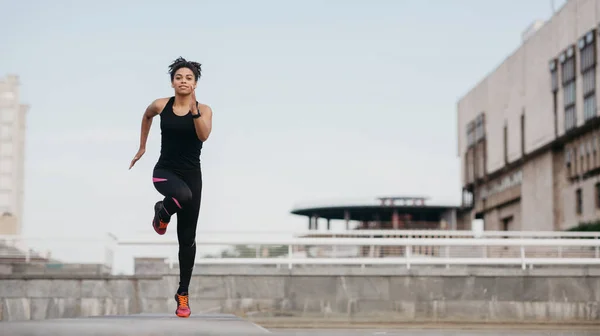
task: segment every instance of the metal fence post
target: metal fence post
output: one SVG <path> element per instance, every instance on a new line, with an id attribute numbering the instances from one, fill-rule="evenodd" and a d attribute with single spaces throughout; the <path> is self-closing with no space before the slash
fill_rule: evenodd
<path id="1" fill-rule="evenodd" d="M 410 258 L 411 260 L 412 250 L 412 245 L 410 244 L 406 244 L 405 247 L 405 251 L 406 263 L 407 269 L 410 269 L 411 267 Z"/>
<path id="2" fill-rule="evenodd" d="M 291 261 L 292 259 L 293 249 L 291 244 L 289 244 L 288 247 L 288 261 L 289 261 L 288 265 L 288 269 L 292 269 L 293 267 L 293 265 Z"/>
<path id="3" fill-rule="evenodd" d="M 526 269 L 525 256 L 525 249 L 523 245 L 520 246 L 520 250 L 522 265 L 522 269 L 524 270 Z"/>

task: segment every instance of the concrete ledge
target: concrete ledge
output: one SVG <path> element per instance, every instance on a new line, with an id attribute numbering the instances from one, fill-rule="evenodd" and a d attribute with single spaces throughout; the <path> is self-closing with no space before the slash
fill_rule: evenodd
<path id="1" fill-rule="evenodd" d="M 113 276 L 111 275 L 67 274 L 12 274 L 8 275 L 0 275 L 0 281 L 3 280 L 141 280 L 145 279 L 150 280 L 158 280 L 162 279 L 163 275 L 130 275 L 132 276 L 117 275 Z"/>
<path id="2" fill-rule="evenodd" d="M 313 270 L 307 275 L 285 273 L 268 275 L 261 270 L 256 274 L 234 275 L 229 268 L 227 272 L 208 275 L 201 270 L 195 272 L 190 285 L 190 303 L 193 312 L 218 312 L 253 317 L 327 318 L 352 320 L 362 318 L 410 322 L 415 320 L 476 322 L 513 321 L 571 323 L 600 321 L 600 276 L 559 274 L 550 276 L 539 274 L 535 276 L 506 274 L 464 275 L 457 273 L 435 275 L 431 273 L 403 275 L 386 275 L 380 270 L 375 274 L 353 274 L 354 270 L 338 275 L 325 269 Z M 15 276 L 0 280 L 0 320 L 11 321 L 145 313 L 169 313 L 175 310 L 174 294 L 178 286 L 179 275 L 118 277 L 54 275 L 50 277 Z"/>
<path id="3" fill-rule="evenodd" d="M 512 277 L 516 276 L 535 277 L 573 277 L 600 276 L 600 267 L 585 267 L 537 268 L 524 270 L 514 267 L 452 267 L 448 268 L 442 267 L 421 268 L 415 267 L 408 269 L 404 267 L 385 268 L 381 267 L 325 267 L 297 268 L 289 269 L 285 267 L 279 268 L 242 265 L 238 266 L 211 266 L 195 265 L 194 275 L 199 276 L 297 276 L 307 277 L 314 276 L 320 277 L 325 276 L 413 276 L 417 277 L 424 276 L 449 277 L 466 276 L 489 277 Z M 176 276 L 180 273 L 178 268 L 174 268 L 163 274 L 108 275 L 80 274 L 0 274 L 0 280 L 9 280 L 14 279 L 27 280 L 42 279 L 53 280 L 132 280 L 139 279 L 159 280 L 164 276 Z"/>
<path id="4" fill-rule="evenodd" d="M 516 276 L 543 277 L 551 276 L 556 277 L 563 277 L 600 276 L 600 267 L 560 267 L 527 269 L 523 270 L 519 267 L 413 267 L 409 269 L 403 266 L 397 267 L 323 267 L 295 268 L 289 269 L 285 267 L 280 268 L 242 265 L 236 266 L 209 266 L 197 265 L 194 270 L 194 275 L 217 276 L 242 276 L 246 275 L 281 276 L 397 276 L 433 276 L 446 277 L 467 276 L 490 277 L 512 277 Z M 167 274 L 176 276 L 179 272 L 178 268 L 174 268 Z"/>
<path id="5" fill-rule="evenodd" d="M 534 323 L 527 321 L 491 321 L 471 322 L 446 320 L 442 321 L 423 320 L 401 321 L 386 319 L 371 318 L 367 319 L 363 318 L 352 319 L 336 318 L 292 318 L 279 317 L 275 318 L 247 318 L 245 319 L 268 329 L 386 329 L 412 329 L 425 330 L 429 329 L 444 330 L 513 330 L 566 331 L 570 332 L 581 331 L 597 331 L 600 327 L 600 322 L 555 323 L 551 322 L 544 322 Z"/>

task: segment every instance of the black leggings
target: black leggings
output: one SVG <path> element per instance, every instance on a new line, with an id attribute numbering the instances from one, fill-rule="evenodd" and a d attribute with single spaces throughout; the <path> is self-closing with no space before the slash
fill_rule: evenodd
<path id="1" fill-rule="evenodd" d="M 177 233 L 179 245 L 179 253 L 178 253 L 180 273 L 180 290 L 184 289 L 186 292 L 189 285 L 195 261 L 196 251 L 195 237 L 201 201 L 202 185 L 202 175 L 201 170 L 184 170 L 184 171 L 155 168 L 153 172 L 153 182 L 156 189 L 159 192 L 165 197 L 163 201 L 164 209 L 170 217 L 177 213 Z"/>

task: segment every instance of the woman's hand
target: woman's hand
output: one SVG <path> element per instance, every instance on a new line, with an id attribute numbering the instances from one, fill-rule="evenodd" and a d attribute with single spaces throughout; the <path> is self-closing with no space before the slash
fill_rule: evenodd
<path id="1" fill-rule="evenodd" d="M 138 150 L 138 151 L 131 162 L 129 169 L 131 169 L 134 165 L 145 153 L 145 149 L 143 148 L 142 148 Z"/>
<path id="2" fill-rule="evenodd" d="M 199 114 L 198 106 L 195 91 L 195 87 L 192 91 L 191 96 L 192 100 L 190 103 L 190 110 L 193 116 Z"/>

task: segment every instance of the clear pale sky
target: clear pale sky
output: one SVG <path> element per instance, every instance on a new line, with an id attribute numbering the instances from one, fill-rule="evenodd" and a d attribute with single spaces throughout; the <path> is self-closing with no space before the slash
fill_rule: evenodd
<path id="1" fill-rule="evenodd" d="M 64 1 L 0 0 L 0 75 L 20 75 L 23 102 L 32 106 L 27 118 L 24 235 L 67 234 L 153 234 L 150 222 L 154 203 L 161 197 L 151 183 L 152 169 L 159 155 L 158 117 L 153 123 L 146 154 L 130 172 L 127 168 L 138 147 L 141 115 L 153 99 L 173 95 L 166 67 L 179 55 L 204 64 L 197 92 L 198 99 L 214 110 L 213 131 L 202 152 L 204 188 L 198 231 L 227 230 L 294 231 L 306 229 L 307 220 L 288 214 L 296 202 L 345 199 L 370 199 L 382 195 L 428 195 L 435 203 L 460 204 L 460 168 L 457 154 L 456 101 L 520 45 L 522 32 L 534 19 L 547 19 L 551 14 L 551 0 L 503 1 L 460 0 L 292 1 L 258 0 L 250 1 Z M 565 2 L 555 0 L 556 10 Z"/>

